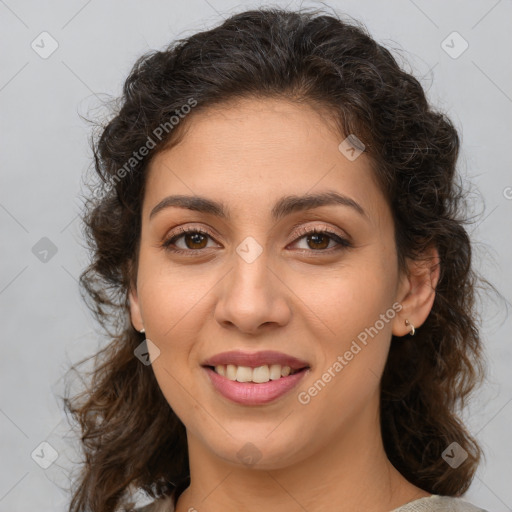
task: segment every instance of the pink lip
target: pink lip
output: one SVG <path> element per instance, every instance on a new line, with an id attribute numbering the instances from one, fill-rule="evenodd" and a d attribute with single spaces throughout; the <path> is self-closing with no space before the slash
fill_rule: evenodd
<path id="1" fill-rule="evenodd" d="M 262 405 L 277 399 L 295 387 L 304 376 L 308 373 L 307 369 L 285 377 L 265 383 L 240 383 L 236 381 L 232 381 L 218 374 L 212 368 L 204 367 L 215 389 L 226 398 L 234 402 L 245 405 Z"/>
<path id="2" fill-rule="evenodd" d="M 299 359 L 286 354 L 270 350 L 250 353 L 239 350 L 220 353 L 204 361 L 201 366 L 212 366 L 232 364 L 238 366 L 245 366 L 253 368 L 267 364 L 279 364 L 282 366 L 288 366 L 293 370 L 298 370 L 309 366 L 308 362 Z"/>

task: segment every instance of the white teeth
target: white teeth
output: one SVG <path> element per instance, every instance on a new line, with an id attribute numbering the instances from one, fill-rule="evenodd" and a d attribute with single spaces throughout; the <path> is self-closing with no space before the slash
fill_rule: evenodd
<path id="1" fill-rule="evenodd" d="M 281 376 L 284 377 L 288 376 L 290 374 L 291 370 L 291 368 L 287 366 L 283 366 L 281 370 Z"/>
<path id="2" fill-rule="evenodd" d="M 225 376 L 230 380 L 235 381 L 236 379 L 237 367 L 234 365 L 230 365 L 230 364 L 226 366 L 226 371 Z"/>
<path id="3" fill-rule="evenodd" d="M 285 377 L 291 374 L 291 368 L 288 366 L 282 366 L 278 364 L 264 365 L 254 368 L 229 364 L 215 366 L 215 370 L 219 375 L 223 376 L 232 381 L 244 382 L 265 383 L 271 380 L 276 380 L 282 377 Z"/>
<path id="4" fill-rule="evenodd" d="M 248 382 L 252 380 L 252 373 L 253 373 L 252 369 L 248 367 L 238 366 L 237 369 L 236 376 L 236 380 L 239 382 Z"/>
<path id="5" fill-rule="evenodd" d="M 276 380 L 280 378 L 281 378 L 281 365 L 277 364 L 274 364 L 270 366 L 270 379 L 272 380 Z"/>
<path id="6" fill-rule="evenodd" d="M 268 365 L 264 365 L 253 369 L 252 374 L 252 381 L 256 383 L 264 383 L 269 381 L 269 374 L 270 374 Z"/>

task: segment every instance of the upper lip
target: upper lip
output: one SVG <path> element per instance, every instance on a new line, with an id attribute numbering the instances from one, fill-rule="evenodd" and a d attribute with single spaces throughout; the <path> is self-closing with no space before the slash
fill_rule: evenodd
<path id="1" fill-rule="evenodd" d="M 236 351 L 230 351 L 217 354 L 202 362 L 202 366 L 214 366 L 232 364 L 238 366 L 245 366 L 254 368 L 259 366 L 277 364 L 284 366 L 288 366 L 293 370 L 298 370 L 309 366 L 308 362 L 280 352 L 270 350 L 251 353 L 238 350 Z"/>

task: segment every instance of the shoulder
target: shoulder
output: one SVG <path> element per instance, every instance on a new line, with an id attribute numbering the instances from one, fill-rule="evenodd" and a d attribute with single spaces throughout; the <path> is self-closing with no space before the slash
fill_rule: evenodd
<path id="1" fill-rule="evenodd" d="M 485 510 L 475 506 L 460 498 L 449 497 L 445 496 L 433 495 L 432 496 L 418 499 L 393 510 L 392 512 L 488 512 Z M 134 509 L 133 512 L 174 512 L 173 500 L 169 497 L 165 499 L 156 501 L 140 508 Z"/>
<path id="2" fill-rule="evenodd" d="M 418 499 L 393 510 L 392 512 L 488 512 L 483 509 L 475 506 L 460 498 L 436 495 L 431 496 Z"/>
<path id="3" fill-rule="evenodd" d="M 133 512 L 174 512 L 174 504 L 171 496 L 166 498 L 161 499 L 139 508 L 134 509 Z"/>

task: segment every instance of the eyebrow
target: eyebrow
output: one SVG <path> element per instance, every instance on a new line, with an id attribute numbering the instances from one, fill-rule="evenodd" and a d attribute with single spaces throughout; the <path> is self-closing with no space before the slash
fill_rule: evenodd
<path id="1" fill-rule="evenodd" d="M 271 215 L 274 221 L 278 221 L 282 218 L 295 212 L 307 210 L 323 206 L 340 205 L 351 208 L 364 217 L 369 218 L 364 209 L 354 200 L 349 197 L 333 191 L 328 191 L 323 193 L 311 194 L 307 194 L 302 196 L 292 195 L 282 197 L 277 201 L 272 209 Z M 159 212 L 170 207 L 175 207 L 184 208 L 190 210 L 214 215 L 226 220 L 230 218 L 229 211 L 227 207 L 222 203 L 200 196 L 173 195 L 163 198 L 151 211 L 149 217 L 150 220 Z"/>

